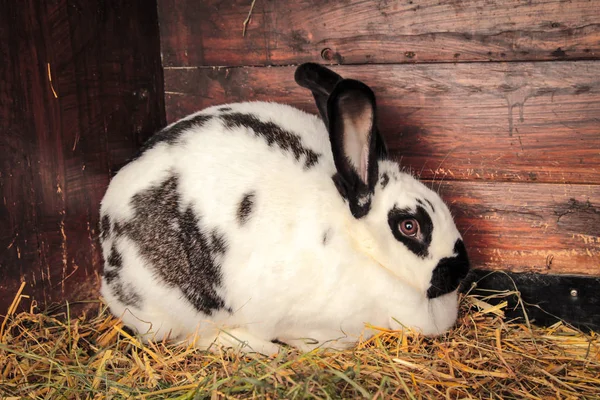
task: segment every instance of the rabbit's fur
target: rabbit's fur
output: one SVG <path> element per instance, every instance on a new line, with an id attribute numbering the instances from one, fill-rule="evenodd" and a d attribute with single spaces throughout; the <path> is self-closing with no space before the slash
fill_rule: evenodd
<path id="1" fill-rule="evenodd" d="M 101 240 L 105 264 L 101 292 L 111 311 L 145 338 L 193 339 L 198 347 L 210 349 L 214 343 L 262 353 L 276 353 L 281 342 L 306 350 L 320 347 L 345 348 L 373 334 L 364 324 L 394 329 L 406 326 L 428 334 L 439 334 L 450 328 L 456 320 L 458 305 L 457 287 L 469 269 L 466 251 L 450 213 L 440 197 L 388 159 L 385 145 L 377 129 L 375 96 L 362 82 L 345 79 L 318 64 L 303 64 L 296 72 L 297 83 L 312 90 L 322 119 L 286 105 L 262 102 L 247 102 L 210 107 L 167 126 L 146 143 L 139 156 L 121 169 L 111 181 L 101 206 Z M 415 225 L 419 224 L 415 236 L 403 234 Z"/>

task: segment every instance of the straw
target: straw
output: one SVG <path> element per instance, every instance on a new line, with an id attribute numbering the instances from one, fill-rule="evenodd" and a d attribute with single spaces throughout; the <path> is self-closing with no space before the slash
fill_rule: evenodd
<path id="1" fill-rule="evenodd" d="M 427 338 L 407 330 L 395 331 L 379 328 L 376 335 L 345 351 L 320 350 L 307 353 L 285 347 L 275 356 L 242 355 L 224 348 L 212 353 L 200 351 L 184 343 L 177 344 L 160 342 L 145 344 L 124 329 L 122 323 L 110 314 L 100 300 L 91 314 L 75 317 L 64 314 L 13 313 L 22 297 L 20 289 L 0 329 L 0 398 L 61 399 L 139 398 L 144 399 L 228 399 L 361 398 L 378 399 L 401 398 L 480 398 L 491 399 L 514 398 L 598 398 L 600 391 L 600 340 L 596 333 L 584 333 L 561 321 L 547 328 L 504 319 L 505 301 L 494 307 L 484 298 L 469 294 L 462 297 L 461 313 L 456 327 L 447 334 L 434 338 Z M 499 292 L 490 296 L 508 296 Z"/>

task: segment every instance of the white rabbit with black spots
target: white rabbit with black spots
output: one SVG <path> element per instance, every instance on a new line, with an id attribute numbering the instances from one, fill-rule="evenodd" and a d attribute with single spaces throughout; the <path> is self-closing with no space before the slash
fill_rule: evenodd
<path id="1" fill-rule="evenodd" d="M 387 158 L 387 150 L 376 124 L 375 94 L 362 82 L 343 78 L 327 68 L 309 62 L 296 69 L 296 82 L 311 90 L 323 119 L 283 104 L 260 102 L 237 103 L 210 107 L 169 125 L 149 139 L 138 156 L 119 171 L 111 181 L 101 205 L 101 241 L 105 262 L 101 293 L 113 313 L 146 339 L 192 340 L 202 350 L 221 345 L 267 354 L 277 352 L 281 342 L 307 351 L 317 347 L 346 348 L 374 333 L 365 324 L 392 329 L 408 327 L 430 336 L 443 333 L 454 325 L 458 309 L 457 289 L 470 267 L 464 244 L 446 205 L 439 196 Z"/>

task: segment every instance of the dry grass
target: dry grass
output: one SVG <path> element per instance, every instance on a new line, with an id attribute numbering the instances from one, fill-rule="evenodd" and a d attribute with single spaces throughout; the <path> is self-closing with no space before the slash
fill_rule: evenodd
<path id="1" fill-rule="evenodd" d="M 110 316 L 100 303 L 93 315 L 70 318 L 68 310 L 58 316 L 35 313 L 9 314 L 0 331 L 0 394 L 5 398 L 65 399 L 94 398 L 190 399 L 251 398 L 369 398 L 373 399 L 406 398 L 520 398 L 598 398 L 600 391 L 600 341 L 595 334 L 587 335 L 560 322 L 550 328 L 530 327 L 525 324 L 504 321 L 502 310 L 507 305 L 491 306 L 483 299 L 470 295 L 463 298 L 463 311 L 458 327 L 443 337 L 428 339 L 410 332 L 382 331 L 353 350 L 342 352 L 314 352 L 303 354 L 288 348 L 276 357 L 240 356 L 227 351 L 208 354 L 183 345 L 156 343 L 144 345 L 123 330 L 119 321 Z"/>

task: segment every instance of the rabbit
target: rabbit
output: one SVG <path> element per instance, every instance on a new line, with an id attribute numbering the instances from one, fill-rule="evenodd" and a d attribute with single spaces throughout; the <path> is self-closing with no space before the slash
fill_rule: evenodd
<path id="1" fill-rule="evenodd" d="M 248 353 L 276 354 L 285 345 L 307 352 L 318 348 L 347 349 L 372 336 L 379 328 L 398 330 L 406 327 L 426 335 L 441 335 L 457 323 L 458 289 L 470 268 L 465 245 L 448 208 L 441 198 L 392 160 L 377 126 L 376 101 L 373 91 L 361 81 L 345 79 L 327 67 L 307 62 L 295 70 L 295 82 L 311 91 L 321 118 L 284 104 L 269 102 L 244 102 L 212 106 L 169 125 L 147 140 L 136 157 L 113 176 L 100 205 L 100 239 L 104 263 L 100 293 L 110 310 L 144 340 L 188 341 L 200 349 L 213 351 L 224 346 Z"/>

